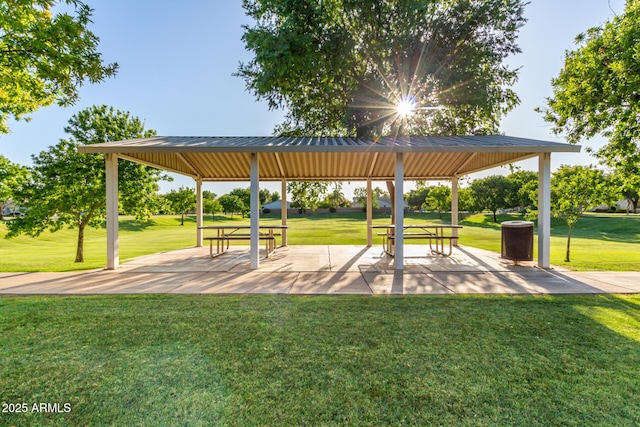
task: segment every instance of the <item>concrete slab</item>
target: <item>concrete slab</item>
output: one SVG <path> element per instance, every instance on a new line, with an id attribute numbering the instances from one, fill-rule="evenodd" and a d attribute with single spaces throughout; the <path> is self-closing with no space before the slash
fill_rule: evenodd
<path id="1" fill-rule="evenodd" d="M 400 277 L 397 277 L 394 286 L 396 288 L 402 287 L 402 294 L 406 295 L 417 294 L 449 294 L 454 293 L 450 290 L 432 276 L 427 274 L 404 274 Z M 402 282 L 399 285 L 398 282 Z"/>
<path id="2" fill-rule="evenodd" d="M 480 271 L 476 272 L 436 272 L 429 274 L 434 280 L 452 293 L 461 294 L 505 294 L 514 293 L 510 287 L 506 286 L 502 280 L 489 272 Z M 514 292 L 517 293 L 530 293 L 528 292 Z"/>
<path id="3" fill-rule="evenodd" d="M 640 272 L 563 272 L 564 275 L 573 279 L 598 288 L 610 293 L 640 293 Z"/>
<path id="4" fill-rule="evenodd" d="M 7 294 L 100 294 L 107 293 L 111 294 L 156 293 L 165 293 L 180 285 L 182 281 L 195 279 L 200 273 L 183 274 L 167 273 L 135 273 L 102 271 L 91 273 L 35 273 L 31 282 L 3 289 L 0 292 Z"/>
<path id="5" fill-rule="evenodd" d="M 531 271 L 521 272 L 491 272 L 490 274 L 496 277 L 507 287 L 512 291 L 508 293 L 568 294 L 588 294 L 603 293 L 605 292 L 597 288 L 573 279 L 562 274 L 540 269 L 532 269 Z"/>
<path id="6" fill-rule="evenodd" d="M 453 292 L 431 277 L 423 273 L 410 273 L 406 272 L 402 273 L 397 272 L 392 274 L 373 272 L 361 273 L 374 294 L 387 295 L 391 294 L 396 295 L 419 294 L 447 294 Z"/>
<path id="7" fill-rule="evenodd" d="M 208 247 L 195 247 L 138 258 L 123 263 L 121 268 L 115 271 L 97 270 L 81 272 L 46 273 L 0 273 L 0 295 L 61 294 L 207 293 L 364 294 L 393 294 L 498 293 L 503 294 L 640 293 L 640 272 L 597 272 L 575 273 L 558 268 L 542 270 L 529 263 L 517 265 L 499 258 L 499 254 L 474 248 L 462 247 L 455 248 L 451 257 L 431 255 L 425 245 L 407 245 L 404 271 L 395 271 L 393 258 L 383 253 L 380 247 L 315 245 L 278 248 L 269 258 L 262 258 L 259 270 L 249 270 L 249 246 L 233 246 L 227 254 L 211 259 Z"/>
<path id="8" fill-rule="evenodd" d="M 69 281 L 73 282 L 77 281 L 79 277 L 83 277 L 92 273 L 82 272 L 38 272 L 36 273 L 0 273 L 0 292 L 9 292 L 13 288 L 28 286 L 45 287 L 52 285 Z"/>
<path id="9" fill-rule="evenodd" d="M 402 275 L 402 273 L 392 274 L 373 272 L 361 273 L 373 294 L 379 295 L 382 294 L 402 294 L 402 282 L 395 278 Z"/>
<path id="10" fill-rule="evenodd" d="M 247 293 L 262 294 L 266 293 L 273 294 L 280 294 L 287 293 L 293 284 L 299 273 L 258 273 L 254 272 L 246 273 L 230 273 L 213 273 L 201 275 L 195 280 L 192 280 L 180 286 L 173 289 L 168 293 L 197 294 L 243 294 Z"/>
<path id="11" fill-rule="evenodd" d="M 372 292 L 367 283 L 360 273 L 348 272 L 341 271 L 328 273 L 324 272 L 306 272 L 300 273 L 295 282 L 288 292 L 291 294 L 355 294 L 370 295 Z"/>
<path id="12" fill-rule="evenodd" d="M 364 264 L 371 264 L 382 261 L 384 257 L 382 256 L 377 248 L 369 247 L 346 245 L 342 245 L 340 246 L 328 246 L 330 266 L 331 271 L 356 272 L 360 272 L 360 266 Z"/>

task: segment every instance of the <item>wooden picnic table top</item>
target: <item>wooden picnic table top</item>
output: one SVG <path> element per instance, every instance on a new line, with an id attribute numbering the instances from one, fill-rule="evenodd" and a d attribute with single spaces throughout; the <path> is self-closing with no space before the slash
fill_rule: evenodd
<path id="1" fill-rule="evenodd" d="M 251 229 L 251 225 L 209 225 L 207 226 L 201 226 L 197 228 L 202 229 L 212 229 L 216 230 L 231 229 Z M 287 225 L 260 225 L 259 228 L 262 229 L 286 229 L 290 227 Z"/>
<path id="2" fill-rule="evenodd" d="M 462 228 L 464 227 L 460 225 L 455 225 L 433 224 L 423 224 L 425 225 L 417 224 L 404 224 L 402 228 L 433 228 L 437 229 L 444 228 L 449 228 L 453 229 Z M 395 224 L 390 224 L 388 225 L 373 225 L 372 228 L 380 229 L 385 228 L 389 229 L 390 228 L 395 228 Z"/>

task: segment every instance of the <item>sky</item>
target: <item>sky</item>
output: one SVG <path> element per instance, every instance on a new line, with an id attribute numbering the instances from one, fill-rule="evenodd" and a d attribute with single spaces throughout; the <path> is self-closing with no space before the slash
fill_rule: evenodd
<path id="1" fill-rule="evenodd" d="M 31 122 L 10 122 L 11 135 L 0 134 L 0 153 L 15 163 L 30 165 L 32 157 L 66 137 L 63 129 L 74 114 L 93 105 L 105 104 L 129 112 L 145 121 L 146 128 L 155 129 L 158 135 L 187 136 L 272 136 L 274 126 L 282 121 L 285 113 L 280 110 L 270 111 L 266 102 L 257 101 L 246 89 L 242 79 L 233 75 L 237 70 L 239 63 L 251 61 L 251 53 L 245 50 L 242 40 L 243 26 L 253 23 L 244 13 L 240 1 L 184 0 L 178 3 L 172 0 L 85 0 L 94 11 L 90 28 L 100 39 L 99 49 L 105 62 L 117 62 L 120 67 L 116 77 L 95 85 L 85 84 L 80 90 L 80 101 L 71 107 L 48 106 L 31 115 Z M 624 0 L 531 0 L 524 13 L 528 21 L 520 30 L 518 40 L 522 53 L 508 58 L 507 63 L 513 68 L 519 68 L 519 79 L 514 89 L 520 98 L 520 105 L 503 118 L 500 130 L 506 135 L 551 141 L 564 142 L 563 138 L 553 134 L 550 127 L 534 109 L 545 106 L 545 98 L 552 95 L 551 79 L 557 76 L 563 65 L 565 50 L 574 48 L 575 36 L 591 27 L 601 25 L 614 16 L 624 12 Z M 598 148 L 606 142 L 601 138 L 582 142 L 582 153 L 552 154 L 552 170 L 563 164 L 597 164 L 596 160 L 584 151 L 584 147 Z M 248 183 L 205 183 L 204 188 L 220 195 L 238 187 L 248 187 Z M 191 178 L 174 175 L 174 182 L 161 184 L 161 193 L 182 186 L 195 186 Z M 523 169 L 537 170 L 537 160 L 530 160 L 518 163 Z M 353 189 L 364 183 L 349 183 L 342 189 L 349 198 Z M 484 172 L 471 178 L 498 173 L 509 173 L 505 167 Z M 263 187 L 280 192 L 280 183 L 265 183 Z"/>

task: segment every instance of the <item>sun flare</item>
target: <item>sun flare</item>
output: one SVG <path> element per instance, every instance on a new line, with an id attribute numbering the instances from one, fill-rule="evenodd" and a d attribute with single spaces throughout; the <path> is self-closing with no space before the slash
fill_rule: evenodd
<path id="1" fill-rule="evenodd" d="M 412 97 L 408 96 L 403 98 L 402 98 L 396 106 L 396 111 L 400 116 L 404 117 L 408 117 L 414 114 L 417 106 L 416 100 Z"/>

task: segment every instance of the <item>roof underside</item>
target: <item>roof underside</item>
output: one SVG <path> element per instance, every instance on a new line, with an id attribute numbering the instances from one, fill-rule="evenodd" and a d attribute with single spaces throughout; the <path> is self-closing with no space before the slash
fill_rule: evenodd
<path id="1" fill-rule="evenodd" d="M 467 174 L 533 157 L 545 152 L 579 152 L 580 146 L 497 135 L 487 136 L 467 136 L 382 138 L 374 143 L 351 138 L 277 137 L 156 137 L 90 145 L 78 147 L 81 153 L 114 153 L 121 157 L 169 171 L 187 175 L 205 181 L 238 181 L 249 180 L 251 153 L 259 153 L 260 180 L 361 180 L 369 178 L 376 180 L 393 179 L 395 170 L 395 153 L 404 153 L 405 179 L 444 179 Z"/>

